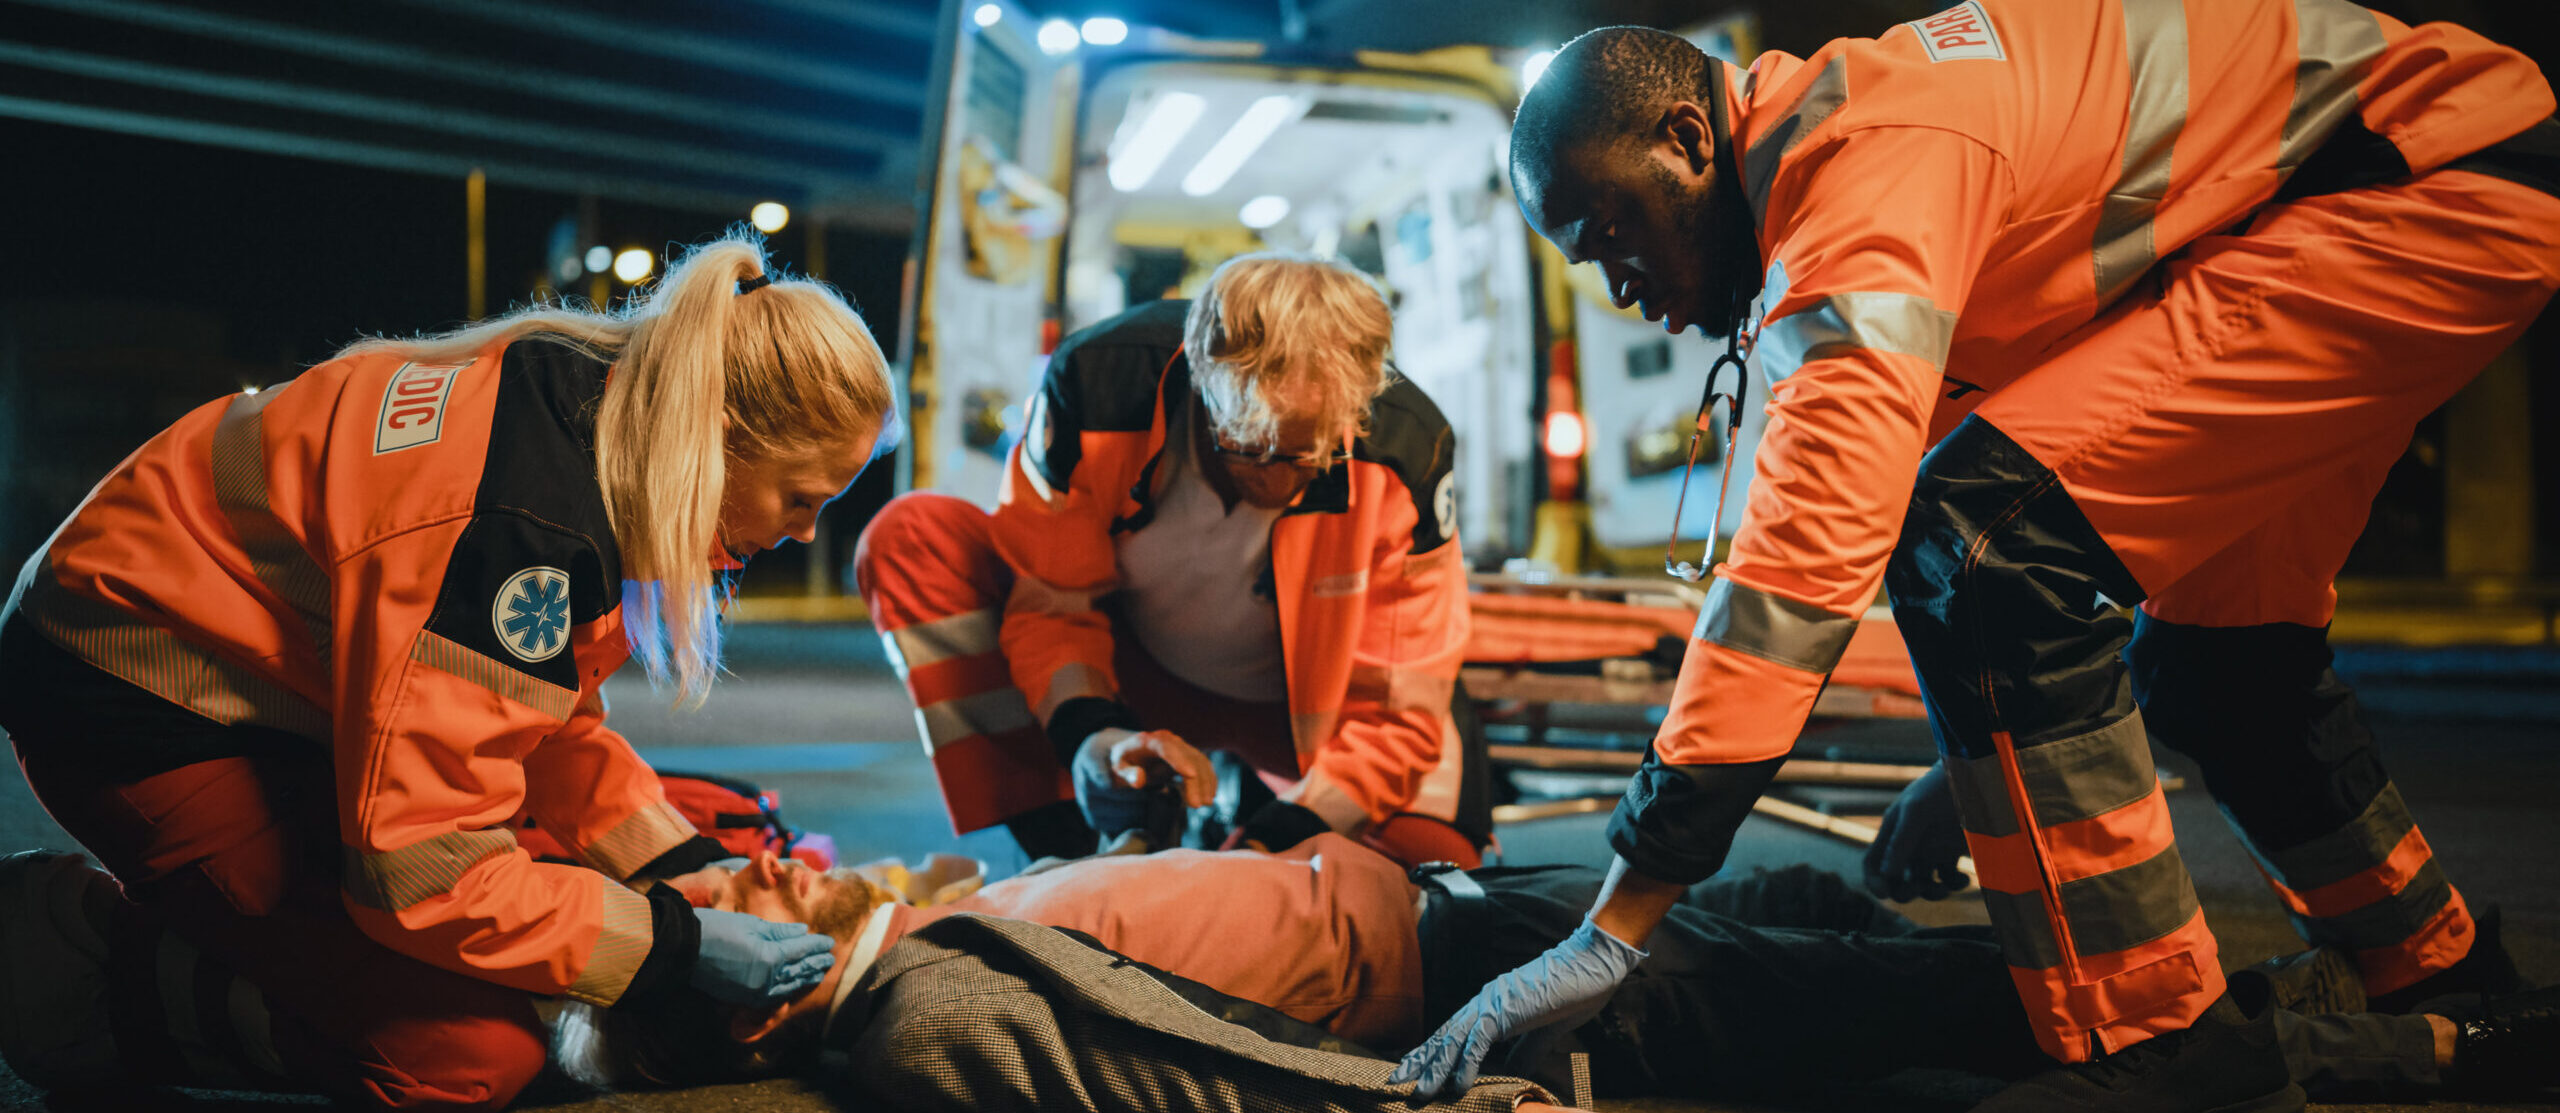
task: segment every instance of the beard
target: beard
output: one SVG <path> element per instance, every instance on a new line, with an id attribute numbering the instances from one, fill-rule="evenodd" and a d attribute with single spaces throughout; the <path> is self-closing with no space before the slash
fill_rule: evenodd
<path id="1" fill-rule="evenodd" d="M 1670 167 L 1654 162 L 1649 167 L 1668 202 L 1675 240 L 1688 246 L 1699 266 L 1689 292 L 1688 317 L 1707 338 L 1726 338 L 1743 324 L 1742 316 L 1748 311 L 1740 304 L 1757 293 L 1757 253 L 1746 213 L 1740 220 L 1729 213 L 1718 219 L 1724 200 L 1721 177 L 1711 174 L 1704 186 L 1691 190 Z"/>
<path id="2" fill-rule="evenodd" d="M 850 940 L 859 932 L 875 906 L 891 899 L 885 889 L 875 885 L 849 870 L 842 868 L 828 871 L 812 898 L 804 901 L 799 895 L 786 889 L 778 892 L 787 908 L 813 931 L 841 941 Z"/>

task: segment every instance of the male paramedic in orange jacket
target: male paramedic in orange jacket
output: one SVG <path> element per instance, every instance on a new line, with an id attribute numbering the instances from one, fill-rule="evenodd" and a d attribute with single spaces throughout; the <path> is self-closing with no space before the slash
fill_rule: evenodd
<path id="1" fill-rule="evenodd" d="M 1430 1088 L 1472 1075 L 1491 1041 L 1574 1013 L 1621 976 L 1680 887 L 1717 870 L 1741 817 L 1783 759 L 1861 611 L 1884 584 L 1921 677 L 1944 762 L 1927 787 L 1949 785 L 2019 992 L 2046 1051 L 2069 1065 L 2018 1085 L 1985 1108 L 2298 1109 L 2263 1024 L 2226 1002 L 2215 948 L 2173 840 L 2144 735 L 2191 755 L 2311 941 L 2350 950 L 2385 1008 L 2450 988 L 2497 988 L 2515 972 L 2432 861 L 2328 656 L 2333 577 L 2411 428 L 2516 337 L 2560 284 L 2560 218 L 2551 91 L 2530 61 L 2452 25 L 2408 26 L 2341 0 L 2108 0 L 2070 5 L 1974 0 L 1880 35 L 1731 71 L 1672 35 L 1628 27 L 1592 32 L 1562 50 L 1519 110 L 1512 174 L 1526 218 L 1570 259 L 1598 262 L 1618 303 L 1719 338 L 1744 325 L 1773 398 L 1743 521 L 1696 629 L 1665 726 L 1610 825 L 1614 877 L 1581 935 L 1491 986 L 1403 1068 Z M 1876 866 L 1889 888 L 1954 858 L 1888 846 Z M 1886 839 L 1916 838 L 1907 796 Z"/>
<path id="2" fill-rule="evenodd" d="M 956 830 L 1006 823 L 1032 856 L 1089 854 L 1095 840 L 1144 823 L 1143 785 L 1159 791 L 1178 773 L 1187 804 L 1207 805 L 1216 780 L 1204 751 L 1231 751 L 1280 793 L 1237 821 L 1237 842 L 1278 851 L 1327 829 L 1360 838 L 1400 861 L 1475 864 L 1491 830 L 1479 748 L 1459 735 L 1452 696 L 1467 630 L 1465 567 L 1454 531 L 1453 434 L 1430 399 L 1385 366 L 1393 322 L 1368 277 L 1340 263 L 1263 253 L 1222 264 L 1199 300 L 1149 303 L 1069 337 L 1052 357 L 992 515 L 949 495 L 915 493 L 890 503 L 863 535 L 855 575 L 909 691 Z"/>

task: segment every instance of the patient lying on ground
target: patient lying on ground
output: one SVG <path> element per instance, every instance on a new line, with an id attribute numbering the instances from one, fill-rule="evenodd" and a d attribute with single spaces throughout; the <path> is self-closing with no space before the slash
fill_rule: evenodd
<path id="1" fill-rule="evenodd" d="M 1132 1097 L 1184 1091 L 1197 1108 L 1386 1108 L 1405 1099 L 1384 1081 L 1392 1056 L 1427 1035 L 1478 986 L 1572 931 L 1602 878 L 1577 866 L 1472 870 L 1468 899 L 1408 879 L 1401 868 L 1352 841 L 1323 835 L 1283 855 L 1186 851 L 1082 861 L 997 884 L 944 907 L 910 908 L 844 870 L 829 875 L 767 857 L 672 879 L 696 903 L 809 924 L 837 939 L 838 963 L 826 982 L 799 1000 L 766 1009 L 729 1009 L 704 1000 L 645 1014 L 574 1009 L 563 1021 L 562 1060 L 587 1079 L 612 1084 L 687 1085 L 800 1070 L 829 1048 L 851 1055 L 851 1076 L 879 1097 L 901 1105 L 1111 1109 L 1116 1086 Z M 1491 1078 L 1460 1102 L 1501 1109 L 1519 1098 L 1572 1097 L 1577 1054 L 1592 1095 L 1765 1096 L 1920 1066 L 2011 1077 L 2042 1066 L 1987 929 L 1918 929 L 1826 874 L 1799 869 L 1699 888 L 1650 943 L 1650 957 L 1602 1012 L 1573 1030 L 1496 1055 L 1487 1068 L 1547 1083 L 1547 1093 Z M 2453 1024 L 2441 1017 L 2286 1016 L 2273 1025 L 2303 1082 L 2336 1095 L 2355 1087 L 2434 1087 L 2454 1060 Z M 2252 1016 L 2288 1003 L 2306 1012 L 2361 1003 L 2321 997 L 2297 974 L 2237 979 Z M 2474 1052 L 2470 1081 L 2496 1074 L 2491 1044 Z"/>

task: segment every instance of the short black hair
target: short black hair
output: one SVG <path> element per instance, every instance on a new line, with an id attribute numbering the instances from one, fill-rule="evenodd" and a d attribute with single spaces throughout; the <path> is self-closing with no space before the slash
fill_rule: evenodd
<path id="1" fill-rule="evenodd" d="M 1512 130 L 1512 173 L 1536 184 L 1546 182 L 1558 159 L 1569 151 L 1597 142 L 1616 143 L 1641 137 L 1649 131 L 1671 104 L 1684 101 L 1707 105 L 1711 69 L 1705 51 L 1676 34 L 1646 27 L 1614 26 L 1589 31 L 1563 46 L 1522 100 Z"/>

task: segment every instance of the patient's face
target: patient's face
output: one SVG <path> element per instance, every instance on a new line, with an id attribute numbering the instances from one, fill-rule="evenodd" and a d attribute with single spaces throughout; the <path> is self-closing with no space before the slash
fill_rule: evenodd
<path id="1" fill-rule="evenodd" d="M 816 871 L 797 861 L 781 859 L 770 852 L 760 852 L 742 870 L 709 867 L 668 880 L 695 905 L 748 914 L 773 921 L 808 924 L 812 930 L 845 941 L 858 931 L 872 906 L 881 899 L 881 892 L 849 871 Z"/>

